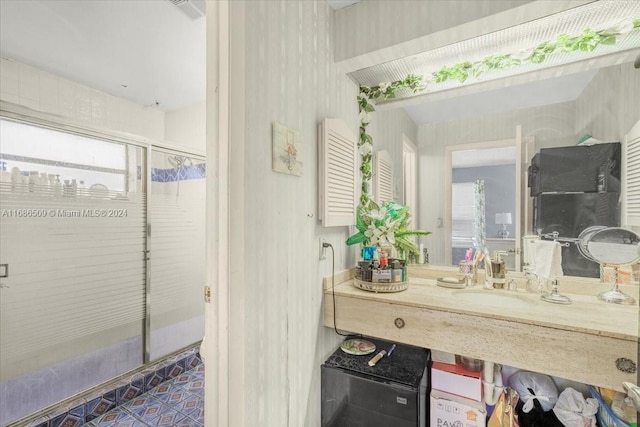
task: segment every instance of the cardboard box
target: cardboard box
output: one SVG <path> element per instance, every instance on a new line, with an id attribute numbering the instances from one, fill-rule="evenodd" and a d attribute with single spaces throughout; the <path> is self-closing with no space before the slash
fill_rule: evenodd
<path id="1" fill-rule="evenodd" d="M 486 427 L 486 410 L 482 403 L 443 393 L 434 390 L 431 392 L 430 401 L 430 427 Z"/>
<path id="2" fill-rule="evenodd" d="M 456 363 L 455 359 L 455 354 L 437 350 L 432 349 L 430 350 L 432 359 L 433 362 L 438 362 L 450 364 L 454 364 Z"/>
<path id="3" fill-rule="evenodd" d="M 431 374 L 432 389 L 479 402 L 483 402 L 482 390 L 483 392 L 482 381 L 482 372 L 476 372 L 470 371 L 461 366 L 437 362 L 433 362 Z"/>

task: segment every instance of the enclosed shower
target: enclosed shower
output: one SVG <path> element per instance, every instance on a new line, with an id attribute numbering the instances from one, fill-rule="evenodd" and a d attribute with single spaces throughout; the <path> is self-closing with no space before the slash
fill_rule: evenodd
<path id="1" fill-rule="evenodd" d="M 2 118 L 0 122 L 0 161 L 0 209 L 16 214 L 0 216 L 0 264 L 4 265 L 0 282 L 0 427 L 201 341 L 204 332 L 205 228 L 205 159 L 194 153 L 176 151 L 134 141 L 110 140 L 87 133 L 70 133 L 34 123 Z"/>

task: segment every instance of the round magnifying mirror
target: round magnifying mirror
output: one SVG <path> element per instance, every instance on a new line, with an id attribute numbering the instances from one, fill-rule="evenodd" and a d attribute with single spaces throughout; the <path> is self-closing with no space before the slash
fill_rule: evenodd
<path id="1" fill-rule="evenodd" d="M 584 230 L 579 237 L 578 246 L 580 250 L 586 257 L 603 265 L 614 269 L 613 279 L 614 283 L 612 290 L 599 294 L 599 299 L 608 302 L 623 304 L 634 304 L 636 300 L 620 291 L 617 278 L 617 268 L 621 266 L 637 263 L 640 259 L 640 236 L 634 232 L 623 228 L 594 226 Z"/>

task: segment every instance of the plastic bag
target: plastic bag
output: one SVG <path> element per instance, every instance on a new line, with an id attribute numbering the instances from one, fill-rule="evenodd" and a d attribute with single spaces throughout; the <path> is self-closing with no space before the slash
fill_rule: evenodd
<path id="1" fill-rule="evenodd" d="M 487 424 L 488 427 L 519 427 L 518 417 L 516 409 L 519 399 L 518 393 L 514 390 L 507 387 L 500 396 L 492 414 Z"/>
<path id="2" fill-rule="evenodd" d="M 597 400 L 593 398 L 585 399 L 581 393 L 572 388 L 567 388 L 561 393 L 553 410 L 556 416 L 565 426 L 588 427 L 596 427 L 596 415 L 599 405 Z"/>
<path id="3" fill-rule="evenodd" d="M 544 412 L 549 411 L 553 409 L 558 399 L 558 389 L 550 376 L 538 373 L 525 371 L 519 371 L 512 375 L 509 380 L 510 385 L 518 392 L 520 399 L 524 404 L 522 410 L 526 413 L 530 412 L 534 407 L 534 400 L 538 400 Z"/>

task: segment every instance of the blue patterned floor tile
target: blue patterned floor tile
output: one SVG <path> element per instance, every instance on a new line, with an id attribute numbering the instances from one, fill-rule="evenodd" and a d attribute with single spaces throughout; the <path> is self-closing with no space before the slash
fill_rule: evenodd
<path id="1" fill-rule="evenodd" d="M 94 421 L 95 427 L 146 427 L 147 425 L 123 409 L 117 408 L 113 410 Z"/>
<path id="2" fill-rule="evenodd" d="M 142 382 L 140 380 L 139 384 L 127 384 L 121 387 L 116 390 L 116 394 L 117 404 L 121 405 L 142 394 L 143 394 Z"/>
<path id="3" fill-rule="evenodd" d="M 199 357 L 197 353 L 193 353 L 195 354 L 188 355 L 185 359 L 185 367 L 187 370 L 191 370 L 195 368 L 201 364 L 200 358 Z"/>
<path id="4" fill-rule="evenodd" d="M 182 386 L 187 384 L 192 381 L 191 376 L 189 373 L 191 371 L 186 372 L 171 380 L 170 379 L 170 384 L 173 384 L 178 386 Z"/>
<path id="5" fill-rule="evenodd" d="M 175 378 L 185 372 L 185 363 L 184 359 L 171 364 L 166 367 L 165 371 L 165 375 L 166 379 Z"/>
<path id="6" fill-rule="evenodd" d="M 168 408 L 155 418 L 151 419 L 143 418 L 144 422 L 148 424 L 151 427 L 159 427 L 174 426 L 186 418 L 189 418 L 182 414 L 177 411 Z"/>
<path id="7" fill-rule="evenodd" d="M 170 387 L 166 393 L 155 395 L 157 399 L 158 399 L 164 403 L 171 405 L 173 405 L 193 395 L 184 389 L 180 387 L 173 385 L 175 386 Z"/>
<path id="8" fill-rule="evenodd" d="M 187 415 L 192 412 L 197 408 L 203 405 L 202 399 L 198 396 L 185 391 L 181 396 L 181 398 L 168 401 L 166 404 L 173 408 Z"/>
<path id="9" fill-rule="evenodd" d="M 167 410 L 169 408 L 160 401 L 148 395 L 144 395 L 139 398 L 134 399 L 121 407 L 144 422 L 150 422 L 155 420 L 162 412 Z"/>
<path id="10" fill-rule="evenodd" d="M 199 423 L 194 420 L 190 418 L 186 417 L 175 424 L 176 427 L 203 427 L 203 423 Z"/>
<path id="11" fill-rule="evenodd" d="M 158 386 L 165 380 L 164 373 L 164 369 L 152 372 L 147 374 L 144 379 L 144 391 L 146 392 L 151 390 Z"/>
<path id="12" fill-rule="evenodd" d="M 50 420 L 49 427 L 80 427 L 85 423 L 84 419 L 78 416 L 72 414 L 68 413 L 61 414 Z"/>
<path id="13" fill-rule="evenodd" d="M 204 424 L 204 410 L 203 408 L 198 412 L 188 416 L 189 419 L 194 421 L 196 424 L 200 424 L 200 425 Z"/>
<path id="14" fill-rule="evenodd" d="M 201 397 L 205 396 L 204 395 L 204 379 L 200 379 L 202 380 L 196 380 L 191 382 L 183 388 L 189 392 L 193 394 L 199 395 Z"/>
<path id="15" fill-rule="evenodd" d="M 86 403 L 86 422 L 91 421 L 103 415 L 115 407 L 114 402 L 108 400 L 100 396 Z"/>
<path id="16" fill-rule="evenodd" d="M 159 400 L 163 400 L 163 398 L 171 392 L 174 387 L 173 387 L 168 383 L 164 383 L 159 386 L 149 391 L 148 394 L 149 395 Z"/>

